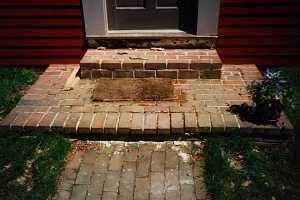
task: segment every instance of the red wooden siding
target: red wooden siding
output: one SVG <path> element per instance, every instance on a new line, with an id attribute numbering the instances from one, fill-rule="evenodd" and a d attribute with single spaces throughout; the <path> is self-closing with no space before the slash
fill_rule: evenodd
<path id="1" fill-rule="evenodd" d="M 300 0 L 221 0 L 219 28 L 219 38 L 217 44 L 218 51 L 224 63 L 229 63 L 238 64 L 243 63 L 268 64 L 300 64 Z"/>
<path id="2" fill-rule="evenodd" d="M 84 41 L 83 26 L 81 14 L 81 5 L 80 0 L 0 0 L 0 64 L 40 64 L 63 63 L 78 63 L 84 52 Z"/>

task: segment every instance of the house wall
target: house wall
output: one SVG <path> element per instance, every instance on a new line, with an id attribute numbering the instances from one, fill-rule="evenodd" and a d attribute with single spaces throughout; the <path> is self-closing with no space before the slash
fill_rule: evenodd
<path id="1" fill-rule="evenodd" d="M 0 0 L 0 64 L 38 64 L 61 63 L 78 63 L 84 52 L 83 50 L 84 38 L 81 14 L 81 9 L 80 0 Z"/>
<path id="2" fill-rule="evenodd" d="M 238 64 L 243 63 L 268 64 L 300 64 L 300 4 L 299 0 L 221 0 L 219 24 L 219 36 L 217 44 L 218 50 L 224 63 Z"/>

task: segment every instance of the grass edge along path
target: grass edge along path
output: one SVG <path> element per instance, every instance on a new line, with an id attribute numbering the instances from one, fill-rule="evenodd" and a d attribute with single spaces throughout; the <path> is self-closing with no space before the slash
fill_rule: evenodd
<path id="1" fill-rule="evenodd" d="M 71 148 L 71 143 L 66 139 L 61 136 L 57 135 L 39 132 L 23 133 L 12 132 L 7 133 L 7 130 L 5 134 L 1 134 L 0 143 L 0 192 L 0 199 L 3 200 L 26 199 L 33 200 L 44 200 L 55 194 L 56 188 L 57 180 L 64 167 L 66 160 L 66 156 Z"/>

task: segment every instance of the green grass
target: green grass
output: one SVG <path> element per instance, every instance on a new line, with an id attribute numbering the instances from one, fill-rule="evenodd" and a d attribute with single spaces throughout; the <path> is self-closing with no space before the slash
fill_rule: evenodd
<path id="1" fill-rule="evenodd" d="M 270 151 L 257 147 L 251 141 L 244 139 L 237 138 L 233 139 L 209 139 L 205 149 L 206 163 L 206 181 L 208 192 L 212 195 L 213 199 L 219 200 L 262 199 L 291 200 L 300 198 L 300 192 L 299 175 L 296 168 L 289 160 L 288 154 L 281 151 Z"/>
<path id="2" fill-rule="evenodd" d="M 39 70 L 20 67 L 5 67 L 1 66 L 0 71 L 0 117 L 2 117 L 6 115 L 17 103 L 23 95 L 23 91 L 26 87 L 27 86 L 33 83 L 36 79 L 38 75 L 38 71 Z"/>
<path id="3" fill-rule="evenodd" d="M 293 124 L 295 129 L 296 137 L 294 152 L 295 152 L 295 160 L 300 167 L 300 71 L 299 67 L 290 68 L 284 67 L 286 68 L 282 68 L 283 72 L 283 74 L 289 82 L 290 86 L 293 90 L 294 94 L 294 104 L 295 108 L 287 108 L 286 112 Z"/>
<path id="4" fill-rule="evenodd" d="M 71 146 L 70 142 L 59 136 L 49 135 L 45 133 L 31 133 L 23 135 L 5 132 L 6 134 L 1 135 L 0 142 L 0 199 L 3 200 L 15 200 L 19 199 L 38 200 L 44 200 L 46 199 L 55 192 L 57 178 L 63 169 L 65 162 L 65 157 Z"/>

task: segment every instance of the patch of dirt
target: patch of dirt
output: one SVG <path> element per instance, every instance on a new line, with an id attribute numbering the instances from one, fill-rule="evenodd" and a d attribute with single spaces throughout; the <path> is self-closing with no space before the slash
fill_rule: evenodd
<path id="1" fill-rule="evenodd" d="M 166 78 L 161 79 L 157 78 L 157 79 L 152 78 L 134 79 L 125 79 L 101 79 L 97 80 L 95 88 L 93 92 L 92 99 L 94 101 L 148 101 L 175 100 L 176 98 L 174 91 L 174 85 L 172 79 L 164 79 Z"/>

